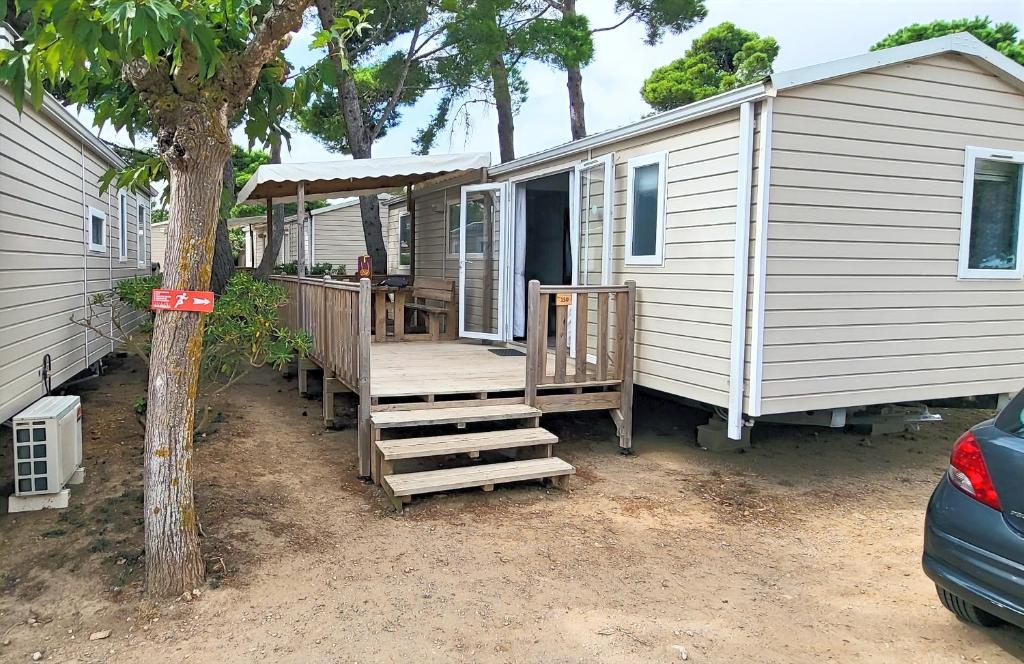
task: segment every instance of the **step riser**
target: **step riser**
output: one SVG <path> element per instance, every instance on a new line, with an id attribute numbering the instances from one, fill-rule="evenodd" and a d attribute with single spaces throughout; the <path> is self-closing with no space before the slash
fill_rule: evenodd
<path id="1" fill-rule="evenodd" d="M 441 436 L 399 440 L 378 441 L 376 445 L 384 460 L 393 461 L 457 454 L 469 454 L 487 451 L 521 448 L 555 444 L 558 440 L 555 435 L 543 430 L 523 429 L 515 429 L 510 432 L 500 431 L 480 434 Z"/>

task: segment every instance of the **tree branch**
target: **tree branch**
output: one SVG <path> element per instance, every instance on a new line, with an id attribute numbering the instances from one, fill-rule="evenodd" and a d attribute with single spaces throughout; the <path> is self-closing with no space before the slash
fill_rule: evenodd
<path id="1" fill-rule="evenodd" d="M 304 11 L 311 4 L 311 0 L 273 0 L 273 4 L 264 16 L 252 37 L 232 67 L 225 67 L 220 77 L 225 91 L 228 95 L 229 116 L 233 116 L 248 96 L 254 86 L 263 66 L 277 55 L 285 46 L 290 34 L 300 28 Z"/>
<path id="2" fill-rule="evenodd" d="M 621 20 L 617 23 L 611 26 L 606 27 L 598 28 L 591 30 L 592 34 L 597 32 L 610 31 L 616 29 L 620 27 L 631 19 L 637 14 L 636 9 L 627 15 Z"/>
<path id="3" fill-rule="evenodd" d="M 405 82 L 413 62 L 416 45 L 422 25 L 417 25 L 411 38 L 410 45 L 403 63 L 403 67 L 390 98 L 382 111 L 380 116 L 370 129 L 370 141 L 375 140 L 386 125 L 404 92 Z"/>

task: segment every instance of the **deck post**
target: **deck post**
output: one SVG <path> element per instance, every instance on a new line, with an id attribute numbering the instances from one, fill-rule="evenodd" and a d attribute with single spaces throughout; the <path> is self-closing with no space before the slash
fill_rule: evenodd
<path id="1" fill-rule="evenodd" d="M 370 383 L 371 339 L 371 286 L 369 278 L 362 278 L 359 283 L 358 319 L 358 475 L 363 478 L 369 477 L 371 473 L 371 387 Z"/>
<path id="2" fill-rule="evenodd" d="M 635 335 L 636 282 L 630 279 L 626 283 L 627 289 L 625 307 L 624 325 L 622 346 L 620 350 L 621 366 L 621 401 L 620 412 L 622 421 L 621 426 L 619 446 L 621 451 L 625 452 L 631 449 L 634 369 Z"/>
<path id="3" fill-rule="evenodd" d="M 527 347 L 526 370 L 525 401 L 527 405 L 535 407 L 537 402 L 538 366 L 538 353 L 542 351 L 542 342 L 538 339 L 539 335 L 538 331 L 540 302 L 540 284 L 538 280 L 530 280 L 528 287 L 527 322 Z"/>
<path id="4" fill-rule="evenodd" d="M 305 277 L 305 241 L 304 218 L 303 211 L 305 195 L 305 189 L 304 182 L 299 182 L 297 186 L 297 228 L 299 233 L 297 248 L 297 271 L 298 283 L 297 287 L 298 297 L 298 330 L 307 331 L 305 316 L 305 306 L 303 300 L 303 281 Z"/>

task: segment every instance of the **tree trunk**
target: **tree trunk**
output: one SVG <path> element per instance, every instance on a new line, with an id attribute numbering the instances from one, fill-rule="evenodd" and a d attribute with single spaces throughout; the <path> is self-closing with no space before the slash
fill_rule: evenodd
<path id="1" fill-rule="evenodd" d="M 221 294 L 235 272 L 236 266 L 231 244 L 227 217 L 229 216 L 234 194 L 234 171 L 232 162 L 229 158 L 224 164 L 223 173 L 222 203 L 218 217 L 210 289 L 217 294 Z"/>
<path id="2" fill-rule="evenodd" d="M 586 137 L 584 102 L 582 90 L 582 74 L 579 66 L 575 65 L 566 66 L 567 74 L 567 85 L 569 100 L 570 127 L 572 139 L 577 140 Z M 562 14 L 564 18 L 576 16 L 576 0 L 562 0 Z"/>
<path id="3" fill-rule="evenodd" d="M 367 125 L 357 88 L 351 70 L 342 66 L 341 53 L 338 45 L 333 39 L 328 45 L 328 53 L 336 68 L 336 90 L 346 129 L 346 135 L 350 153 L 354 159 L 367 159 L 372 157 L 372 147 L 373 141 L 370 129 Z M 387 272 L 387 250 L 384 242 L 379 211 L 379 202 L 376 196 L 360 196 L 360 210 L 366 248 L 371 258 L 373 273 L 383 274 Z M 335 20 L 335 11 L 333 0 L 314 0 L 322 29 L 329 30 Z M 355 266 L 346 266 L 354 271 Z"/>
<path id="4" fill-rule="evenodd" d="M 507 67 L 500 56 L 492 61 L 490 66 L 495 103 L 497 108 L 498 118 L 498 130 L 500 161 L 505 162 L 515 159 L 514 148 L 514 127 L 512 98 L 509 84 Z"/>
<path id="5" fill-rule="evenodd" d="M 571 65 L 567 70 L 567 85 L 569 97 L 571 135 L 573 140 L 577 140 L 583 138 L 587 135 L 585 123 L 584 102 L 582 87 L 582 74 L 579 68 Z"/>
<path id="6" fill-rule="evenodd" d="M 156 313 L 151 352 L 145 449 L 145 543 L 147 591 L 154 596 L 176 596 L 192 590 L 203 582 L 205 569 L 198 538 L 198 522 L 193 493 L 193 444 L 194 412 L 203 343 L 203 315 L 194 312 L 162 311 Z M 225 160 L 230 156 L 230 139 L 225 110 L 185 109 L 180 126 L 158 132 L 158 146 L 169 169 L 170 207 L 163 287 L 205 291 L 209 286 Z"/>
<path id="7" fill-rule="evenodd" d="M 283 204 L 275 204 L 272 211 L 273 217 L 272 228 L 268 229 L 265 247 L 259 265 L 252 276 L 262 280 L 266 280 L 276 265 L 277 257 L 279 256 L 284 235 L 285 217 Z M 271 138 L 270 149 L 270 164 L 281 164 L 281 137 L 276 135 Z"/>

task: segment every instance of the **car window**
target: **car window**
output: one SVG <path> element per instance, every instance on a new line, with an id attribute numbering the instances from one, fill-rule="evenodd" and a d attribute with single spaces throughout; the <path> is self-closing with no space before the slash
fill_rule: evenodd
<path id="1" fill-rule="evenodd" d="M 998 415 L 995 422 L 995 426 L 1001 430 L 1009 433 L 1024 437 L 1024 390 L 1016 395 Z"/>

